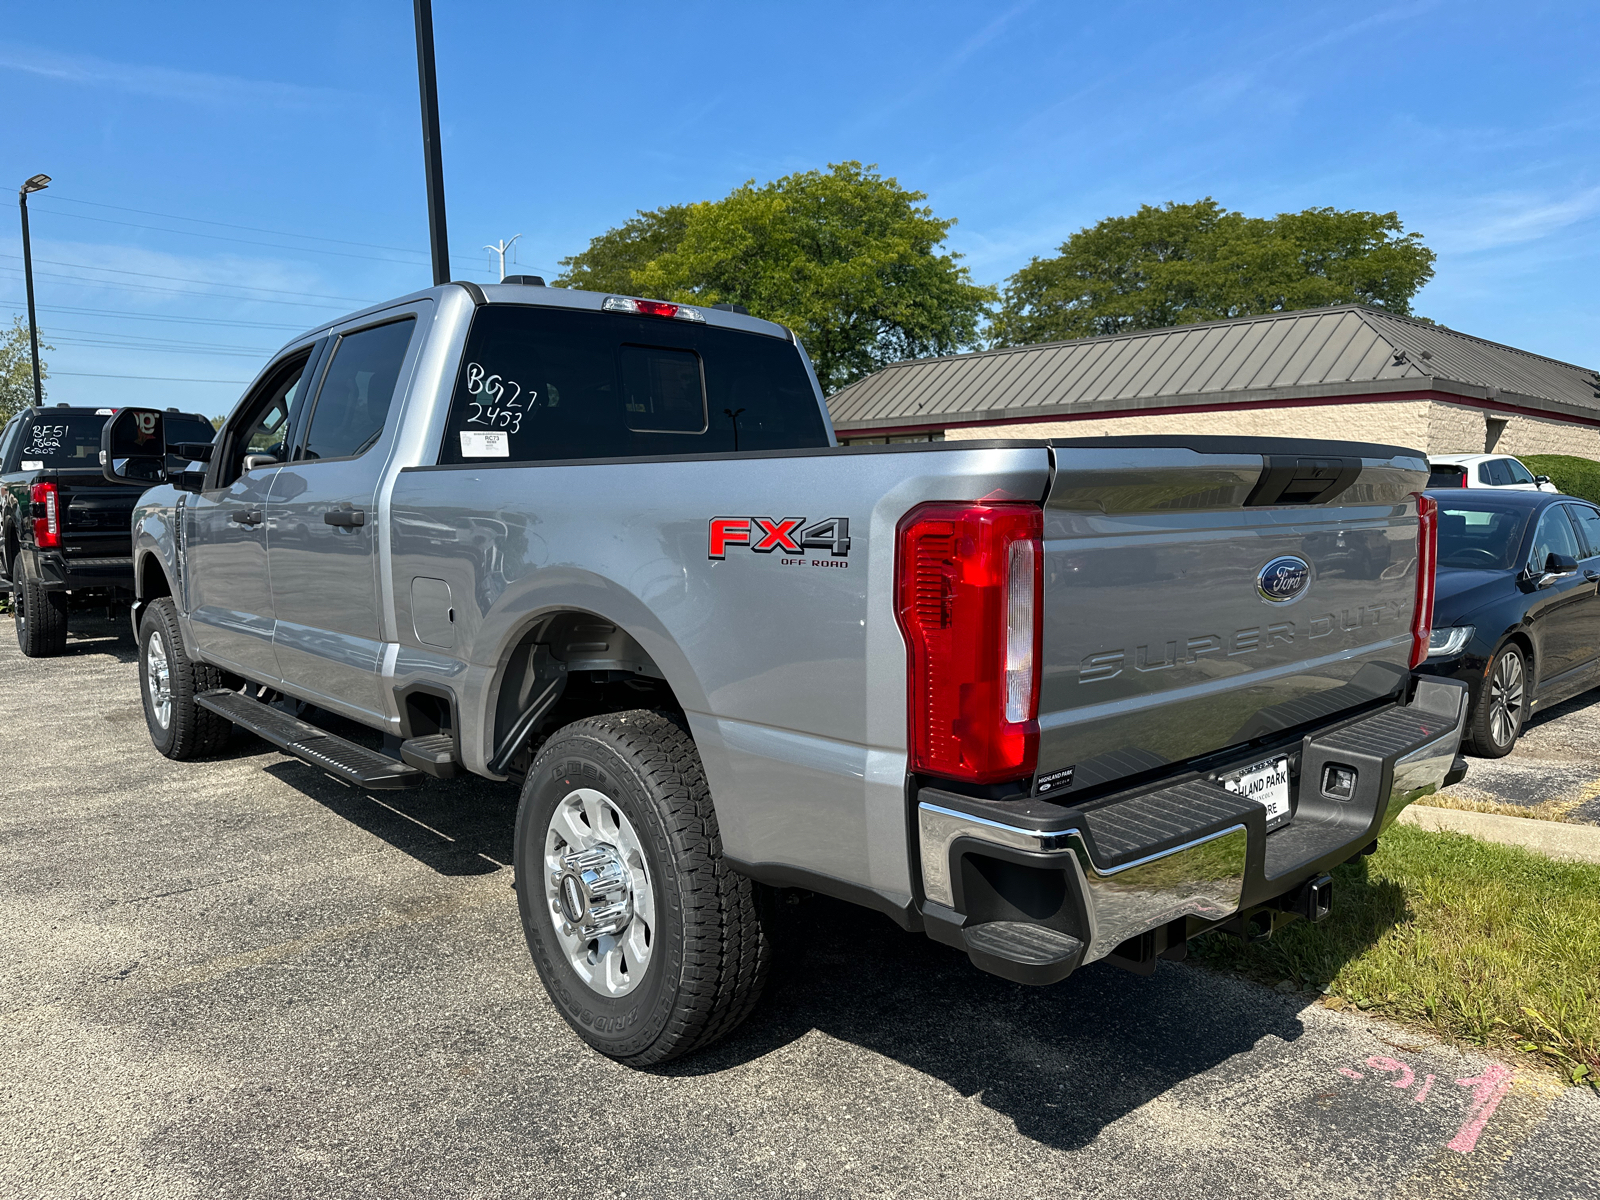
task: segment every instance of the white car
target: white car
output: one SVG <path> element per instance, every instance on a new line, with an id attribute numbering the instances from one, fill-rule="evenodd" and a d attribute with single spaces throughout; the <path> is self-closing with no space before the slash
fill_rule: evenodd
<path id="1" fill-rule="evenodd" d="M 1430 455 L 1430 488 L 1491 488 L 1558 493 L 1560 489 L 1545 475 L 1533 476 L 1518 459 L 1510 456 L 1490 454 L 1462 454 L 1458 455 Z"/>

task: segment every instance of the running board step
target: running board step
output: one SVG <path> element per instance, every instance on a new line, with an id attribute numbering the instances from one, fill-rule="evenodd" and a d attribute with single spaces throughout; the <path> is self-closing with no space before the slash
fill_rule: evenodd
<path id="1" fill-rule="evenodd" d="M 447 733 L 414 737 L 403 741 L 398 749 L 403 762 L 434 778 L 447 779 L 455 776 L 458 764 L 456 759 L 454 738 Z"/>
<path id="2" fill-rule="evenodd" d="M 248 696 L 224 689 L 204 692 L 196 697 L 196 702 L 303 761 L 352 786 L 373 790 L 390 790 L 421 786 L 428 778 L 413 767 L 329 733 Z"/>

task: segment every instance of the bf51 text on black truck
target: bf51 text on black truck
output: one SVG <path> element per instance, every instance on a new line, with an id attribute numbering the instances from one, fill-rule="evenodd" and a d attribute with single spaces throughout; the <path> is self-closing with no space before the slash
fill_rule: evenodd
<path id="1" fill-rule="evenodd" d="M 1428 649 L 1435 542 L 1425 460 L 1401 447 L 1220 438 L 1009 441 L 838 448 L 806 355 L 788 330 L 735 312 L 540 287 L 449 284 L 353 315 L 298 337 L 264 369 L 219 433 L 204 471 L 148 491 L 135 514 L 136 621 L 145 712 L 155 746 L 174 759 L 215 753 L 235 723 L 361 788 L 405 787 L 459 772 L 523 782 L 515 840 L 515 885 L 533 962 L 561 1014 L 592 1046 L 631 1065 L 658 1063 L 709 1042 L 742 1021 L 762 988 L 771 954 L 758 887 L 803 887 L 851 901 L 964 950 L 979 967 L 1025 983 L 1049 983 L 1095 961 L 1147 972 L 1202 931 L 1324 916 L 1332 900 L 1328 869 L 1365 851 L 1403 807 L 1458 771 L 1463 687 L 1411 676 Z M 106 427 L 107 474 L 123 480 L 155 468 L 129 413 Z M 333 736 L 288 710 L 305 702 L 384 734 L 383 752 Z"/>

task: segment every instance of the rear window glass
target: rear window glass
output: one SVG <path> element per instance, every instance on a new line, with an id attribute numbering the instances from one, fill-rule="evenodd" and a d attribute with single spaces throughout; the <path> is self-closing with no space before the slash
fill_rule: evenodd
<path id="1" fill-rule="evenodd" d="M 215 429 L 209 422 L 197 417 L 168 414 L 166 416 L 164 433 L 165 439 L 169 444 L 186 443 L 212 443 L 215 437 Z"/>
<path id="2" fill-rule="evenodd" d="M 522 461 L 627 457 L 821 447 L 828 441 L 813 388 L 796 347 L 781 339 L 674 320 L 494 304 L 478 311 L 469 334 L 439 462 L 447 464 L 499 460 Z"/>
<path id="3" fill-rule="evenodd" d="M 1460 507 L 1441 501 L 1438 513 L 1438 562 L 1441 567 L 1486 570 L 1505 570 L 1517 565 L 1516 558 L 1528 517 L 1528 510 L 1500 510 Z"/>
<path id="4" fill-rule="evenodd" d="M 22 470 L 86 467 L 98 469 L 101 432 L 107 417 L 93 412 L 46 411 L 31 418 L 25 423 L 15 452 Z"/>
<path id="5" fill-rule="evenodd" d="M 1466 486 L 1466 468 L 1455 465 L 1438 465 L 1431 467 L 1429 481 L 1427 485 L 1430 488 L 1460 488 Z"/>

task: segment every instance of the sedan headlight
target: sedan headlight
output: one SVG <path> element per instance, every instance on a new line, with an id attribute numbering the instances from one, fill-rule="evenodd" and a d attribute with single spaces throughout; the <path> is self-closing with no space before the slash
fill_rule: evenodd
<path id="1" fill-rule="evenodd" d="M 1428 657 L 1450 657 L 1460 653 L 1475 632 L 1475 627 L 1470 624 L 1450 627 L 1433 629 L 1430 634 Z"/>

